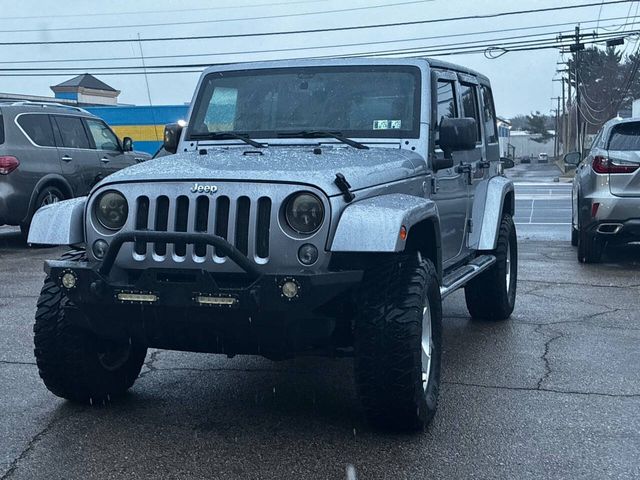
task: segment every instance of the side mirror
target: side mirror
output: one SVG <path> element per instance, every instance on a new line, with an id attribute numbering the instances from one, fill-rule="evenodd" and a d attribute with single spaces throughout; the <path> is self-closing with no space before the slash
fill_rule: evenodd
<path id="1" fill-rule="evenodd" d="M 124 137 L 122 141 L 122 145 L 123 149 L 124 152 L 128 152 L 133 151 L 133 141 L 131 137 Z"/>
<path id="2" fill-rule="evenodd" d="M 501 163 L 503 169 L 509 169 L 514 167 L 515 165 L 515 163 L 513 159 L 505 157 L 501 157 L 500 159 L 500 163 Z"/>
<path id="3" fill-rule="evenodd" d="M 166 125 L 164 129 L 163 146 L 164 150 L 174 155 L 177 151 L 178 146 L 183 127 L 183 126 L 178 123 L 172 123 Z"/>
<path id="4" fill-rule="evenodd" d="M 576 166 L 580 163 L 581 159 L 581 156 L 579 152 L 571 152 L 566 154 L 565 154 L 563 158 L 563 162 L 568 165 L 571 165 Z"/>
<path id="5" fill-rule="evenodd" d="M 457 151 L 472 150 L 476 148 L 477 132 L 477 127 L 475 119 L 471 118 L 449 118 L 443 117 L 439 127 L 439 145 L 446 157 L 451 157 L 452 152 Z"/>

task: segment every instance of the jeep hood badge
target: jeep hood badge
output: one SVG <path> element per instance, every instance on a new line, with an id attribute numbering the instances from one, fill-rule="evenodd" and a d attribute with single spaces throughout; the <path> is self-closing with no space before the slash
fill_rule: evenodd
<path id="1" fill-rule="evenodd" d="M 204 193 L 213 194 L 217 192 L 218 188 L 217 186 L 213 185 L 204 185 L 200 184 L 196 183 L 194 183 L 190 190 L 193 193 Z"/>

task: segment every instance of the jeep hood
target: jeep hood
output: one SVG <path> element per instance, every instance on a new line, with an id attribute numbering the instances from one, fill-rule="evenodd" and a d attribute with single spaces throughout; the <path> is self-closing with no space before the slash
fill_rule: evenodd
<path id="1" fill-rule="evenodd" d="M 201 182 L 230 181 L 258 181 L 308 184 L 320 188 L 329 196 L 341 193 L 334 183 L 336 173 L 341 172 L 354 190 L 395 181 L 425 172 L 426 164 L 420 155 L 406 150 L 387 148 L 373 148 L 369 150 L 359 150 L 348 147 L 322 147 L 320 154 L 313 154 L 314 146 L 279 147 L 273 146 L 258 151 L 241 148 L 209 148 L 206 154 L 187 152 L 153 159 L 121 170 L 104 179 L 98 186 L 126 182 L 173 181 L 197 181 Z"/>

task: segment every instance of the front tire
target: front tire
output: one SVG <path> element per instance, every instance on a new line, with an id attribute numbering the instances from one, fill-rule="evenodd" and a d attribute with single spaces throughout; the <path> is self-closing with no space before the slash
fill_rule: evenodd
<path id="1" fill-rule="evenodd" d="M 508 319 L 514 310 L 517 286 L 517 265 L 518 259 L 516 230 L 511 215 L 504 214 L 501 222 L 496 249 L 487 253 L 496 256 L 496 262 L 493 266 L 470 281 L 465 287 L 465 298 L 468 310 L 473 318 L 497 321 Z"/>
<path id="2" fill-rule="evenodd" d="M 79 403 L 102 404 L 120 396 L 133 385 L 139 374 L 146 355 L 146 349 L 129 341 L 118 343 L 100 338 L 70 323 L 65 314 L 65 306 L 69 306 L 69 301 L 55 280 L 46 277 L 38 302 L 34 330 L 34 352 L 40 376 L 49 390 L 57 396 Z M 63 255 L 63 259 L 82 259 L 85 252 L 73 252 Z"/>
<path id="3" fill-rule="evenodd" d="M 401 431 L 419 431 L 425 429 L 435 414 L 439 395 L 442 340 L 442 316 L 440 291 L 436 272 L 432 263 L 416 254 L 403 254 L 383 260 L 366 272 L 363 288 L 365 295 L 362 308 L 355 325 L 355 375 L 359 395 L 369 422 L 380 428 Z"/>

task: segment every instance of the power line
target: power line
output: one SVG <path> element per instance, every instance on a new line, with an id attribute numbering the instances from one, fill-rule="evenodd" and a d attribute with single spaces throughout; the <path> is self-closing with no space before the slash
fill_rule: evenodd
<path id="1" fill-rule="evenodd" d="M 549 34 L 543 33 L 499 38 L 495 39 L 481 40 L 426 46 L 422 46 L 350 53 L 349 55 L 389 55 L 424 52 L 431 52 L 435 53 L 465 51 L 471 48 L 480 48 L 495 47 L 498 43 L 500 48 L 550 45 L 556 48 L 561 46 L 555 37 L 539 39 L 522 40 L 520 39 Z M 195 68 L 209 67 L 210 63 L 192 63 L 190 64 L 156 65 L 133 65 L 82 67 L 83 69 L 97 71 L 107 70 L 134 69 Z M 0 68 L 1 72 L 58 71 L 77 71 L 78 67 L 17 67 L 13 68 Z M 610 34 L 597 39 L 601 42 L 615 34 Z M 336 45 L 331 48 L 342 48 L 342 45 Z M 251 53 L 253 52 L 235 52 L 235 54 Z M 328 57 L 334 57 L 342 55 L 333 54 Z M 317 56 L 313 58 L 323 58 Z"/>
<path id="2" fill-rule="evenodd" d="M 569 10 L 597 6 L 600 2 L 592 2 L 586 4 L 566 6 L 562 6 L 533 9 L 454 17 L 434 19 L 366 25 L 361 25 L 300 30 L 277 31 L 271 32 L 254 32 L 233 34 L 168 37 L 143 38 L 139 41 L 146 42 L 179 41 L 187 41 L 207 39 L 240 38 L 318 33 L 385 28 L 467 20 L 476 20 L 554 11 Z M 7 46 L 32 45 L 56 45 L 79 44 L 118 43 L 125 43 L 137 41 L 136 39 L 129 39 L 118 38 L 112 39 L 66 40 L 7 42 L 0 42 L 0 45 Z M 606 5 L 628 3 L 633 0 L 613 0 Z"/>
<path id="3" fill-rule="evenodd" d="M 482 41 L 471 41 L 476 45 L 463 46 L 459 44 L 455 44 L 432 46 L 425 46 L 400 49 L 355 52 L 343 55 L 338 54 L 310 57 L 318 59 L 325 58 L 335 58 L 347 56 L 353 57 L 364 56 L 421 56 L 425 55 L 434 56 L 452 55 L 484 52 L 489 47 L 495 47 L 495 44 L 479 43 Z M 209 67 L 212 63 L 200 63 L 196 64 L 148 65 L 143 67 L 139 65 L 129 66 L 117 66 L 88 68 L 82 67 L 87 70 L 100 70 L 100 74 L 106 74 L 116 70 L 122 73 L 134 74 L 137 69 L 168 70 L 201 68 Z M 553 38 L 506 42 L 500 47 L 507 52 L 527 51 L 561 47 L 562 45 L 558 39 Z M 46 68 L 34 68 L 0 69 L 3 72 L 41 72 L 63 72 L 80 71 L 75 67 L 62 67 Z M 607 38 L 617 34 L 612 33 L 595 39 L 583 41 L 587 44 L 595 44 L 605 42 Z M 640 33 L 640 32 L 628 32 L 627 35 Z"/>
<path id="4" fill-rule="evenodd" d="M 478 35 L 486 35 L 494 33 L 503 33 L 524 30 L 544 29 L 548 28 L 575 25 L 575 21 L 552 24 L 542 25 L 470 32 L 464 33 L 407 38 L 392 40 L 361 42 L 330 45 L 311 46 L 256 50 L 199 53 L 195 54 L 184 54 L 166 55 L 144 56 L 147 60 L 154 59 L 205 57 L 267 53 L 278 53 L 292 51 L 297 51 L 330 49 L 369 45 L 387 44 L 463 37 Z M 138 56 L 128 57 L 91 58 L 79 59 L 28 60 L 14 61 L 0 61 L 1 64 L 59 63 L 97 61 L 139 60 Z M 513 37 L 504 37 L 505 39 L 547 35 L 552 32 L 539 33 Z M 612 17 L 601 21 L 614 21 L 626 19 L 628 17 Z M 595 19 L 583 22 L 582 24 L 595 23 Z M 480 42 L 485 40 L 476 40 Z"/>
<path id="5" fill-rule="evenodd" d="M 181 13 L 179 10 L 171 9 L 173 10 L 132 11 L 128 11 L 111 13 L 110 12 L 57 15 L 25 16 L 0 17 L 0 21 L 11 20 L 29 20 L 36 19 L 75 18 L 82 17 L 80 18 L 99 16 L 99 17 L 108 16 L 115 16 L 149 14 L 165 14 L 170 13 L 172 14 Z M 284 6 L 300 4 L 321 3 L 325 3 L 329 0 L 296 0 L 298 1 L 265 3 L 257 4 L 254 3 L 250 4 L 199 8 L 190 8 L 182 13 L 222 10 L 228 10 L 248 8 L 260 8 L 274 6 Z"/>
<path id="6" fill-rule="evenodd" d="M 436 0 L 413 0 L 379 5 L 372 5 L 330 10 L 272 15 L 263 16 L 230 18 L 209 20 L 201 20 L 174 22 L 121 25 L 89 26 L 73 27 L 47 28 L 45 32 L 70 31 L 102 30 L 106 29 L 111 30 L 116 29 L 176 26 L 223 23 L 228 22 L 249 21 L 282 18 L 301 17 L 307 16 L 351 12 L 358 11 L 426 3 L 432 2 Z M 35 29 L 31 28 L 28 29 L 0 30 L 0 33 L 19 33 L 42 32 L 42 28 Z"/>

